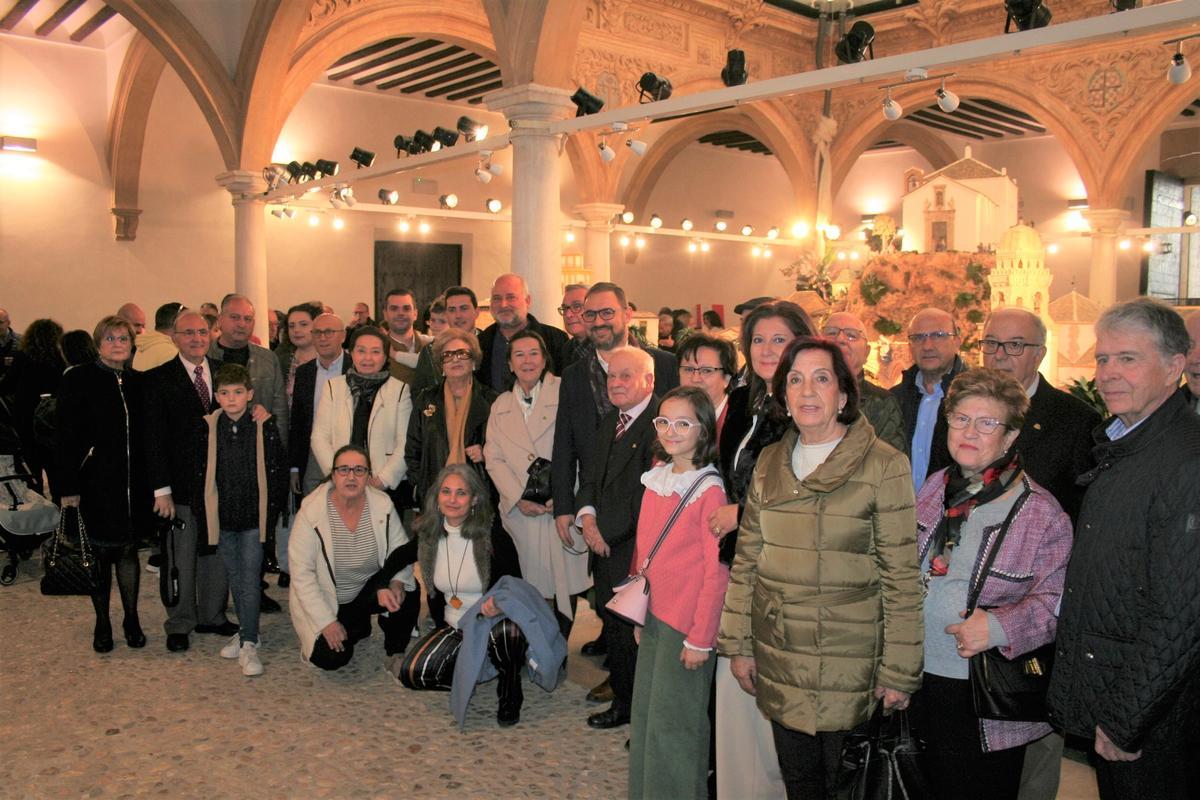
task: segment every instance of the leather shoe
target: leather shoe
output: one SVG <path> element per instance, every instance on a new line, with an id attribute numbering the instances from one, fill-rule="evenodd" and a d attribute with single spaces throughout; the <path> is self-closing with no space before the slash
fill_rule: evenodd
<path id="1" fill-rule="evenodd" d="M 515 725 L 519 722 L 520 716 L 520 705 L 501 703 L 497 712 L 497 722 L 500 727 L 510 727 Z"/>
<path id="2" fill-rule="evenodd" d="M 279 613 L 282 609 L 281 605 L 275 600 L 267 595 L 265 591 L 261 593 L 260 602 L 260 613 L 268 614 L 275 613 Z"/>
<path id="3" fill-rule="evenodd" d="M 127 625 L 123 627 L 125 639 L 128 646 L 135 649 L 145 647 L 147 640 L 145 635 L 139 624 L 135 624 L 131 626 Z"/>
<path id="4" fill-rule="evenodd" d="M 628 724 L 630 721 L 630 715 L 628 711 L 621 711 L 611 706 L 610 708 L 602 712 L 589 716 L 587 720 L 587 724 L 590 728 L 597 729 L 609 729 Z"/>
<path id="5" fill-rule="evenodd" d="M 168 651 L 175 652 L 180 652 L 188 650 L 190 644 L 188 634 L 167 634 L 166 645 Z"/>
<path id="6" fill-rule="evenodd" d="M 227 637 L 239 632 L 240 628 L 237 624 L 227 620 L 223 623 L 218 625 L 197 624 L 194 629 L 196 633 L 205 634 L 215 634 Z"/>
<path id="7" fill-rule="evenodd" d="M 607 654 L 607 646 L 602 636 L 595 640 L 585 643 L 581 648 L 581 654 L 587 656 L 601 656 Z"/>
<path id="8" fill-rule="evenodd" d="M 282 571 L 278 574 L 277 585 L 281 588 L 288 588 L 290 585 L 290 573 Z"/>
<path id="9" fill-rule="evenodd" d="M 93 643 L 93 648 L 96 653 L 106 653 L 112 651 L 114 646 L 111 627 L 108 623 L 96 626 L 94 630 Z"/>
<path id="10" fill-rule="evenodd" d="M 589 691 L 586 697 L 587 702 L 600 703 L 612 703 L 614 696 L 608 677 L 603 682 Z"/>

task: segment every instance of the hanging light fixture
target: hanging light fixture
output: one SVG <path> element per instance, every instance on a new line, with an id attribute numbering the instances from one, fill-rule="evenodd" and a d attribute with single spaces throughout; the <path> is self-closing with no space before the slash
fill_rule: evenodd
<path id="1" fill-rule="evenodd" d="M 502 209 L 502 202 L 499 200 L 494 198 L 490 198 L 485 202 L 485 207 L 487 211 L 494 214 L 498 214 Z"/>
<path id="2" fill-rule="evenodd" d="M 485 140 L 490 128 L 485 124 L 473 120 L 465 116 L 460 116 L 456 123 L 456 127 L 459 133 L 463 136 L 467 143 Z"/>
<path id="3" fill-rule="evenodd" d="M 646 152 L 648 148 L 648 144 L 644 141 L 633 139 L 626 139 L 626 146 L 638 156 L 643 156 Z"/>
<path id="4" fill-rule="evenodd" d="M 369 168 L 373 164 L 375 157 L 375 153 L 358 147 L 354 147 L 349 157 L 351 161 L 355 163 L 359 169 L 364 168 Z"/>
<path id="5" fill-rule="evenodd" d="M 840 238 L 841 234 L 840 226 L 833 224 L 825 225 L 824 232 L 825 238 L 831 241 L 834 241 Z"/>
<path id="6" fill-rule="evenodd" d="M 493 174 L 486 169 L 482 167 L 475 168 L 474 174 L 476 178 L 480 183 L 487 184 L 492 180 Z"/>
<path id="7" fill-rule="evenodd" d="M 383 188 L 378 191 L 379 200 L 384 204 L 389 205 L 396 205 L 399 199 L 399 191 Z"/>
<path id="8" fill-rule="evenodd" d="M 614 150 L 608 146 L 606 142 L 602 141 L 599 145 L 599 149 L 601 158 L 604 163 L 611 163 L 616 158 L 616 154 Z"/>
<path id="9" fill-rule="evenodd" d="M 320 218 L 318 214 L 314 212 L 309 215 L 308 219 L 308 223 L 311 227 L 315 227 L 319 226 L 320 222 Z"/>
<path id="10" fill-rule="evenodd" d="M 574 243 L 576 239 L 575 233 L 569 229 L 564 232 L 564 241 L 568 243 Z"/>
<path id="11" fill-rule="evenodd" d="M 697 252 L 699 248 L 697 242 L 693 240 L 688 242 L 687 246 L 687 250 L 691 253 Z"/>
<path id="12" fill-rule="evenodd" d="M 903 108 L 899 103 L 892 99 L 890 86 L 886 91 L 886 95 L 883 101 L 882 106 L 883 113 L 886 119 L 893 121 L 900 119 L 903 114 Z"/>
<path id="13" fill-rule="evenodd" d="M 271 210 L 271 215 L 277 218 L 282 219 L 286 216 L 285 215 L 284 209 L 280 208 L 276 208 Z"/>
<path id="14" fill-rule="evenodd" d="M 752 257 L 756 258 L 761 257 L 762 253 L 762 247 L 756 245 L 751 248 Z"/>
<path id="15" fill-rule="evenodd" d="M 1192 74 L 1190 65 L 1182 52 L 1182 42 L 1186 39 L 1194 37 L 1183 37 L 1179 39 L 1166 42 L 1163 44 L 1176 44 L 1176 50 L 1171 59 L 1171 65 L 1168 71 L 1168 79 L 1171 84 L 1176 85 L 1181 85 L 1190 80 Z"/>
<path id="16" fill-rule="evenodd" d="M 945 83 L 945 79 L 943 79 L 940 87 L 936 92 L 937 103 L 940 109 L 946 113 L 952 113 L 959 107 L 960 101 L 958 96 L 954 93 L 946 88 Z"/>
<path id="17" fill-rule="evenodd" d="M 283 211 L 284 215 L 290 220 L 296 216 L 297 212 L 296 208 L 285 207 Z"/>

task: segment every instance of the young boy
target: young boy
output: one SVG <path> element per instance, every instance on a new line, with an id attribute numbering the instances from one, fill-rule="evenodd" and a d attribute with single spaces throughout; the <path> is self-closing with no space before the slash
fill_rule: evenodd
<path id="1" fill-rule="evenodd" d="M 263 667 L 257 651 L 259 642 L 260 574 L 267 520 L 285 504 L 288 482 L 285 452 L 273 418 L 267 417 L 256 423 L 253 390 L 248 369 L 238 364 L 224 364 L 213 378 L 218 408 L 206 417 L 200 453 L 204 461 L 199 470 L 203 503 L 197 505 L 198 530 L 207 531 L 208 547 L 216 546 L 228 576 L 240 629 L 220 651 L 222 658 L 238 659 L 244 676 L 262 675 Z"/>

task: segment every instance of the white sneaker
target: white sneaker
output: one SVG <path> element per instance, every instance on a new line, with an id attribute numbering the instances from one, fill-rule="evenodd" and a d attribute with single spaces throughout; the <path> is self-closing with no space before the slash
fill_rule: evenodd
<path id="1" fill-rule="evenodd" d="M 235 659 L 239 658 L 240 642 L 240 634 L 234 634 L 224 647 L 220 651 L 220 656 L 225 659 Z"/>
<path id="2" fill-rule="evenodd" d="M 243 676 L 255 676 L 263 674 L 264 670 L 262 663 L 257 654 L 257 644 L 245 641 L 241 646 L 238 658 L 241 665 Z"/>

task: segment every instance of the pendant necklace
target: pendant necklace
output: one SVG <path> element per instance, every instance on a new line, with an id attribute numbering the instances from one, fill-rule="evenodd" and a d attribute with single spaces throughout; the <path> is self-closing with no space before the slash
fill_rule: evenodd
<path id="1" fill-rule="evenodd" d="M 450 579 L 450 557 L 448 539 L 448 535 L 444 540 L 446 547 L 446 555 L 447 579 L 451 589 L 451 596 L 448 602 L 451 607 L 457 610 L 463 606 L 463 602 L 459 597 L 457 593 L 457 586 L 461 584 L 461 573 L 469 545 L 464 548 L 456 576 L 452 582 Z"/>

